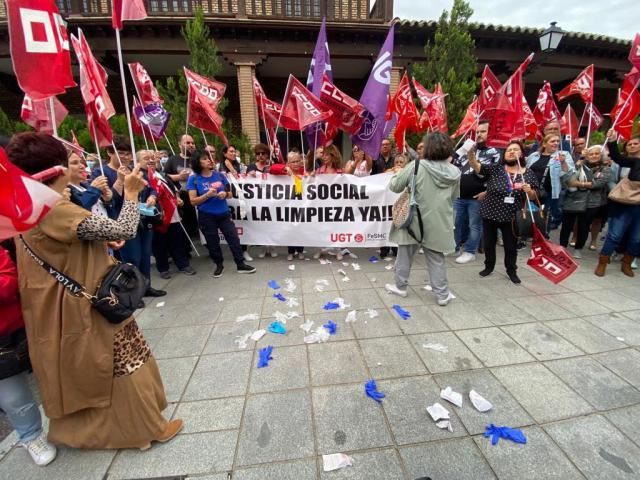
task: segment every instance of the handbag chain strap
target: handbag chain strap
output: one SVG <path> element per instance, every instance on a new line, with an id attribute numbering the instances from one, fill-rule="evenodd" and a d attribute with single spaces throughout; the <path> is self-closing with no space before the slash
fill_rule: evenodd
<path id="1" fill-rule="evenodd" d="M 36 254 L 27 244 L 22 235 L 19 236 L 24 248 L 31 258 L 68 291 L 73 295 L 77 297 L 83 297 L 90 301 L 94 300 L 97 297 L 88 294 L 83 286 L 72 278 L 56 269 Z"/>

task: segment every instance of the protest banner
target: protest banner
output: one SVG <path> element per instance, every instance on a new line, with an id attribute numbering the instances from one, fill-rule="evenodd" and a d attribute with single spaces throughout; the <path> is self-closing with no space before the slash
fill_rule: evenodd
<path id="1" fill-rule="evenodd" d="M 302 194 L 296 194 L 293 178 L 286 176 L 267 175 L 263 178 L 241 178 L 232 184 L 234 199 L 228 201 L 230 212 L 237 228 L 241 243 L 251 245 L 287 245 L 329 247 L 375 247 L 387 245 L 392 216 L 392 207 L 398 195 L 387 188 L 391 174 L 383 174 L 367 177 L 336 174 L 304 178 Z"/>

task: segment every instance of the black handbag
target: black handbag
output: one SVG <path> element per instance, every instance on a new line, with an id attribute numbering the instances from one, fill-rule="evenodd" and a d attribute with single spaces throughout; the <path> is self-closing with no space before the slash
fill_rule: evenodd
<path id="1" fill-rule="evenodd" d="M 23 327 L 9 335 L 0 337 L 0 381 L 31 369 L 26 332 Z"/>
<path id="2" fill-rule="evenodd" d="M 86 298 L 91 304 L 109 323 L 118 324 L 132 316 L 140 303 L 146 290 L 146 279 L 136 266 L 126 263 L 118 263 L 111 268 L 103 278 L 94 295 L 87 293 L 84 287 L 73 279 L 53 267 L 34 253 L 20 235 L 23 245 L 28 254 L 44 269 L 69 291 L 73 296 Z"/>
<path id="3" fill-rule="evenodd" d="M 533 238 L 533 223 L 542 232 L 547 232 L 547 219 L 539 202 L 537 202 L 537 211 L 530 212 L 525 198 L 522 208 L 517 211 L 512 223 L 512 229 L 515 236 L 521 239 Z"/>

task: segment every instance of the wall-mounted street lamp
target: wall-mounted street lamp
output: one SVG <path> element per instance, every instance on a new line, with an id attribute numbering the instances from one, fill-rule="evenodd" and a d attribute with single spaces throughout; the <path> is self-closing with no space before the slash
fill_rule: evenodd
<path id="1" fill-rule="evenodd" d="M 550 26 L 540 34 L 539 38 L 540 42 L 540 47 L 542 52 L 552 52 L 556 50 L 565 33 L 561 28 L 557 26 L 557 22 L 551 22 Z"/>

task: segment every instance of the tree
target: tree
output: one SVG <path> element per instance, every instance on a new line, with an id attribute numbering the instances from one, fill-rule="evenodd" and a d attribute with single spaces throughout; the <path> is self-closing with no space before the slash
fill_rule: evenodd
<path id="1" fill-rule="evenodd" d="M 475 48 L 475 43 L 470 34 L 468 21 L 474 12 L 466 0 L 454 0 L 450 15 L 447 10 L 443 11 L 438 22 L 433 42 L 429 40 L 425 46 L 426 62 L 416 63 L 413 67 L 413 73 L 417 80 L 427 88 L 432 89 L 438 81 L 442 84 L 443 91 L 447 94 L 446 101 L 450 129 L 455 129 L 463 117 L 477 89 L 477 59 L 474 52 Z"/>
<path id="2" fill-rule="evenodd" d="M 181 32 L 190 52 L 189 69 L 206 77 L 213 78 L 223 70 L 219 59 L 217 46 L 211 36 L 209 27 L 205 23 L 203 10 L 198 8 L 195 13 L 193 19 L 187 21 Z M 179 70 L 175 77 L 168 77 L 165 82 L 157 81 L 156 85 L 165 102 L 164 107 L 173 115 L 166 133 L 172 141 L 184 133 L 186 119 L 187 85 L 183 71 Z M 232 123 L 228 120 L 224 122 L 223 129 L 230 142 L 242 151 L 246 152 L 249 146 L 249 139 L 244 133 L 233 128 Z M 207 142 L 220 147 L 222 142 L 217 138 L 207 133 Z M 223 98 L 218 107 L 218 111 L 222 115 L 229 101 Z M 197 144 L 201 141 L 201 134 L 196 134 L 191 126 L 192 133 Z"/>

